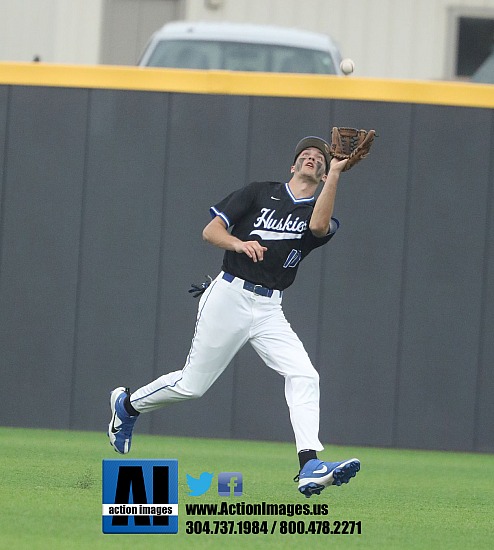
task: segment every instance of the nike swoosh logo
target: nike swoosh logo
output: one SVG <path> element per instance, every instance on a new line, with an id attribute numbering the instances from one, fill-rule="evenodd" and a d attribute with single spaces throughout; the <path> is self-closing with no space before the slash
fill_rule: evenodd
<path id="1" fill-rule="evenodd" d="M 327 473 L 328 469 L 326 465 L 324 465 L 321 469 L 317 470 L 314 470 L 313 473 L 318 474 L 322 474 Z"/>
<path id="2" fill-rule="evenodd" d="M 114 435 L 115 434 L 119 432 L 119 429 L 115 428 L 114 423 L 116 414 L 114 414 L 112 421 L 111 431 Z"/>
<path id="3" fill-rule="evenodd" d="M 271 196 L 272 201 L 273 200 L 277 200 L 278 201 L 282 199 Z"/>

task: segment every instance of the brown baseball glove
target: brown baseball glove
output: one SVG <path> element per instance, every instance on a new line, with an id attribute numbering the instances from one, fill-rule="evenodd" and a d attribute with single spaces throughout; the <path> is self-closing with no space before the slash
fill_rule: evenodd
<path id="1" fill-rule="evenodd" d="M 333 127 L 332 131 L 332 135 L 330 153 L 333 157 L 341 160 L 348 159 L 343 171 L 349 170 L 364 158 L 369 155 L 370 149 L 375 137 L 375 130 L 368 131 L 361 129 L 341 127 Z"/>

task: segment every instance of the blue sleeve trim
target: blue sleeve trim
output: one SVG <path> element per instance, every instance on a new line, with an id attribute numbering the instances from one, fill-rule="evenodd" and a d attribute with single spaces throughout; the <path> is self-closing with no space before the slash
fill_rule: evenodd
<path id="1" fill-rule="evenodd" d="M 340 223 L 338 219 L 332 217 L 330 222 L 329 233 L 327 234 L 331 235 L 335 233 L 338 229 L 340 225 Z"/>
<path id="2" fill-rule="evenodd" d="M 224 213 L 219 211 L 214 207 L 214 206 L 210 208 L 210 213 L 212 218 L 214 218 L 218 216 L 223 220 L 226 225 L 227 230 L 231 225 L 231 224 L 228 218 Z"/>

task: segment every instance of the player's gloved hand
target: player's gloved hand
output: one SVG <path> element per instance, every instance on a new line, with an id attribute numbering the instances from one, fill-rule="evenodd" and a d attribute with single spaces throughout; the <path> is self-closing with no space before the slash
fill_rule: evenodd
<path id="1" fill-rule="evenodd" d="M 202 295 L 207 288 L 209 287 L 212 282 L 212 278 L 208 275 L 206 275 L 206 280 L 200 284 L 196 284 L 192 283 L 191 288 L 187 291 L 195 298 L 196 298 Z"/>

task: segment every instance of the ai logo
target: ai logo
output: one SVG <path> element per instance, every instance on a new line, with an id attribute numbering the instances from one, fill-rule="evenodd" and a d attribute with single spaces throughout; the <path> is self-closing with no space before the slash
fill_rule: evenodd
<path id="1" fill-rule="evenodd" d="M 108 534 L 115 533 L 143 534 L 164 533 L 178 533 L 178 460 L 167 460 L 150 459 L 136 460 L 109 460 L 103 460 L 103 532 Z"/>

